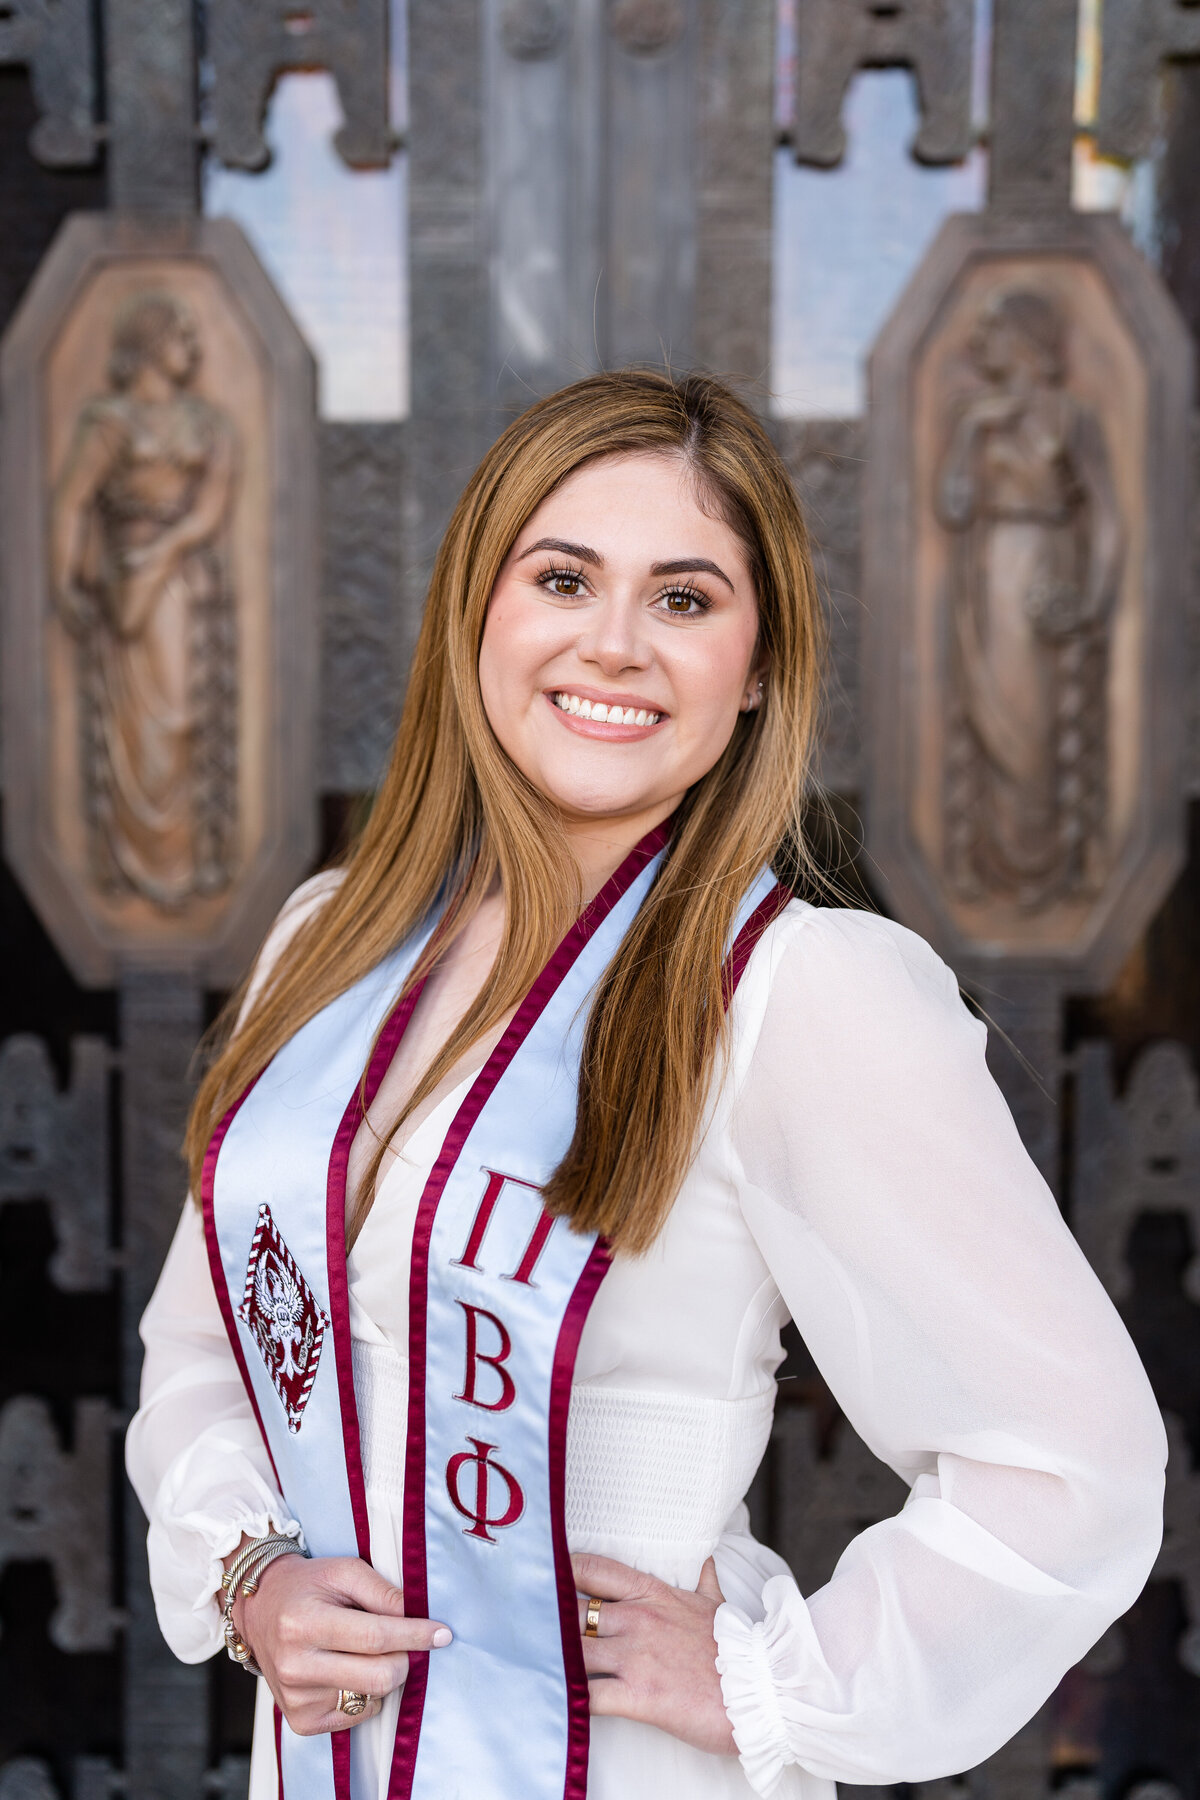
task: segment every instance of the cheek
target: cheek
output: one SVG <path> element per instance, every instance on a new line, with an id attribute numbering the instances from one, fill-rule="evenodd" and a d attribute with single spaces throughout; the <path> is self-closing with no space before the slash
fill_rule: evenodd
<path id="1" fill-rule="evenodd" d="M 527 606 L 520 596 L 507 594 L 500 588 L 490 602 L 481 643 L 479 663 L 480 688 L 489 721 L 503 743 L 507 729 L 526 711 L 545 651 L 539 616 L 543 609 Z"/>
<path id="2" fill-rule="evenodd" d="M 684 716 L 691 715 L 698 728 L 706 732 L 722 721 L 730 722 L 739 711 L 756 642 L 756 630 L 750 629 L 701 635 L 681 646 L 671 677 L 678 697 L 683 704 Z"/>

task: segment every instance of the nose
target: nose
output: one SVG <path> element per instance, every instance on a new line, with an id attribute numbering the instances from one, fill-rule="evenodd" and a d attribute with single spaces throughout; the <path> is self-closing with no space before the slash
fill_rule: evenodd
<path id="1" fill-rule="evenodd" d="M 626 671 L 646 669 L 651 657 L 641 606 L 633 598 L 610 593 L 590 612 L 577 648 L 581 659 L 611 677 Z"/>

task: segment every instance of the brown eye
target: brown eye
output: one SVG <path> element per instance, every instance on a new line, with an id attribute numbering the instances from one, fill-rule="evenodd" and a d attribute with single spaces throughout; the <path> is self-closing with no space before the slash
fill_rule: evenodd
<path id="1" fill-rule="evenodd" d="M 583 572 L 564 568 L 551 567 L 545 570 L 537 578 L 540 586 L 557 596 L 569 598 L 579 597 L 583 591 Z"/>
<path id="2" fill-rule="evenodd" d="M 692 604 L 692 599 L 690 595 L 684 593 L 676 592 L 666 596 L 668 609 L 675 612 L 686 612 Z"/>

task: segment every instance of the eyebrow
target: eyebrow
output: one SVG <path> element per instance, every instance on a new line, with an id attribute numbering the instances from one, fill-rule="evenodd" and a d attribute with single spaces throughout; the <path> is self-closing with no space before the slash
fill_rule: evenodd
<path id="1" fill-rule="evenodd" d="M 556 551 L 597 567 L 604 567 L 604 559 L 598 552 L 588 546 L 550 537 L 545 537 L 538 540 L 517 558 L 518 562 L 539 551 Z"/>
<path id="2" fill-rule="evenodd" d="M 537 552 L 556 551 L 598 568 L 604 567 L 604 559 L 600 553 L 585 545 L 545 536 L 528 547 L 516 560 L 520 561 Z M 734 585 L 726 573 L 711 559 L 696 557 L 657 562 L 651 566 L 651 573 L 656 576 L 680 575 L 697 572 L 706 572 L 717 577 L 734 592 Z"/>
<path id="3" fill-rule="evenodd" d="M 734 592 L 734 584 L 721 568 L 712 560 L 705 558 L 693 558 L 654 563 L 651 568 L 651 573 L 655 575 L 679 575 L 697 572 L 706 572 L 716 576 Z"/>

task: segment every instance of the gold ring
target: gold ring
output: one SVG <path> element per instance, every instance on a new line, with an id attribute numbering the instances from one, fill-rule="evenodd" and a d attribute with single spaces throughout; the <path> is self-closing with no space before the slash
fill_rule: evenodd
<path id="1" fill-rule="evenodd" d="M 599 1597 L 588 1597 L 584 1635 L 594 1638 L 599 1636 L 599 1627 L 600 1613 L 603 1602 Z"/>
<path id="2" fill-rule="evenodd" d="M 357 1717 L 364 1713 L 370 1703 L 371 1695 L 344 1690 L 338 1690 L 337 1710 L 348 1716 Z"/>

